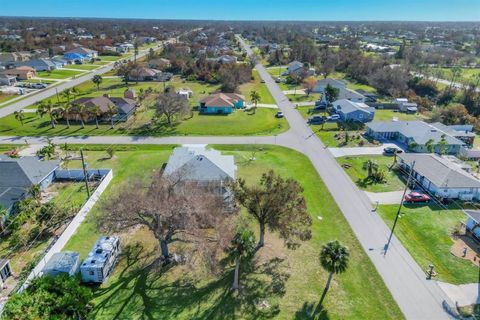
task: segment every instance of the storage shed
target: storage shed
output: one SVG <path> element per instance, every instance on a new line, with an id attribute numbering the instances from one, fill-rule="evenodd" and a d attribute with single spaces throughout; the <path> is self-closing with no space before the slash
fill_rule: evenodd
<path id="1" fill-rule="evenodd" d="M 60 274 L 65 273 L 71 276 L 75 275 L 78 272 L 80 264 L 80 257 L 79 253 L 71 251 L 67 251 L 63 252 L 59 252 L 54 254 L 49 260 L 45 266 L 42 270 L 42 273 L 45 275 L 56 276 Z"/>

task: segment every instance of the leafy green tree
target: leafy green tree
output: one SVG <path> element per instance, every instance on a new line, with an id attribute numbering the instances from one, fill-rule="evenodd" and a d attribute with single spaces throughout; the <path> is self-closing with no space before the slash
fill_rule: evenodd
<path id="1" fill-rule="evenodd" d="M 325 98 L 325 99 L 328 105 L 331 106 L 333 102 L 337 100 L 339 93 L 339 89 L 334 87 L 329 84 L 328 83 L 324 90 Z"/>
<path id="2" fill-rule="evenodd" d="M 2 318 L 9 319 L 25 320 L 44 319 L 86 319 L 92 308 L 90 301 L 93 296 L 90 289 L 81 285 L 76 278 L 64 274 L 55 277 L 45 276 L 36 278 L 32 281 L 27 289 L 22 292 L 12 295 L 6 304 L 3 313 Z"/>
<path id="3" fill-rule="evenodd" d="M 334 274 L 338 274 L 342 273 L 346 271 L 348 267 L 349 257 L 349 250 L 338 241 L 336 240 L 323 245 L 320 254 L 319 258 L 321 266 L 329 273 L 328 279 L 324 291 L 320 300 L 319 305 L 322 305 L 324 299 L 329 289 Z"/>
<path id="4" fill-rule="evenodd" d="M 92 79 L 92 81 L 97 87 L 97 92 L 99 89 L 100 85 L 103 81 L 103 79 L 101 75 L 94 75 Z"/>
<path id="5" fill-rule="evenodd" d="M 291 178 L 285 179 L 276 174 L 272 170 L 263 174 L 258 185 L 251 186 L 247 185 L 245 179 L 238 179 L 236 183 L 233 187 L 236 199 L 259 224 L 260 231 L 259 235 L 260 239 L 256 247 L 257 251 L 264 246 L 265 242 L 264 238 L 267 226 L 270 231 L 277 231 L 284 240 L 288 247 L 294 248 L 298 246 L 297 240 L 305 241 L 311 238 L 311 228 L 312 220 L 307 211 L 305 199 L 302 194 L 303 189 L 297 181 Z"/>
<path id="6" fill-rule="evenodd" d="M 29 196 L 33 198 L 34 200 L 39 201 L 41 200 L 41 188 L 39 184 L 33 184 L 28 188 L 28 192 Z"/>
<path id="7" fill-rule="evenodd" d="M 234 277 L 232 288 L 233 290 L 237 290 L 240 288 L 239 283 L 240 272 L 240 268 L 242 264 L 251 260 L 255 253 L 256 244 L 256 240 L 253 231 L 246 229 L 242 229 L 237 232 L 232 239 L 230 247 L 227 248 L 228 259 L 234 262 L 235 266 Z"/>
<path id="8" fill-rule="evenodd" d="M 23 110 L 17 110 L 19 111 L 15 111 L 14 114 L 16 120 L 20 121 L 20 122 L 23 127 L 24 123 L 25 115 Z"/>
<path id="9" fill-rule="evenodd" d="M 434 140 L 433 139 L 429 139 L 425 144 L 426 147 L 428 152 L 431 153 L 433 153 L 435 148 L 434 144 Z"/>
<path id="10" fill-rule="evenodd" d="M 254 113 L 256 113 L 257 105 L 261 100 L 261 96 L 260 95 L 257 91 L 254 90 L 250 92 L 250 99 L 253 104 L 254 102 Z"/>

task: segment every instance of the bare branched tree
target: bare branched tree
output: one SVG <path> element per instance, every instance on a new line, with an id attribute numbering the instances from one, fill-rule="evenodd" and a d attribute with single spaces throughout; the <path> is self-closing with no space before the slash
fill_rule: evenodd
<path id="1" fill-rule="evenodd" d="M 206 252 L 210 255 L 220 252 L 229 244 L 230 239 L 222 239 L 229 234 L 221 228 L 228 225 L 227 221 L 232 216 L 231 211 L 226 210 L 225 203 L 222 196 L 213 192 L 208 188 L 197 183 L 183 181 L 179 178 L 166 177 L 157 172 L 151 183 L 147 184 L 141 180 L 130 182 L 119 191 L 117 196 L 113 197 L 103 205 L 104 214 L 98 219 L 99 227 L 111 231 L 120 232 L 140 226 L 148 228 L 157 240 L 161 251 L 161 259 L 166 262 L 170 262 L 171 254 L 168 246 L 175 241 L 184 241 L 190 246 L 192 250 Z"/>
<path id="2" fill-rule="evenodd" d="M 185 115 L 190 112 L 190 106 L 187 100 L 180 97 L 174 92 L 169 91 L 165 93 L 159 94 L 156 107 L 156 114 L 158 117 L 165 116 L 168 124 L 171 125 L 174 119 Z"/>

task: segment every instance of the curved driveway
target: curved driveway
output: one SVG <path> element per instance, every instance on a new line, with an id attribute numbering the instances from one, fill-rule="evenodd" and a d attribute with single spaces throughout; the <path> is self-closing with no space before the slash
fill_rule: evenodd
<path id="1" fill-rule="evenodd" d="M 317 136 L 313 133 L 300 114 L 286 97 L 263 66 L 258 64 L 256 68 L 269 89 L 290 125 L 291 130 L 278 136 L 264 137 L 144 137 L 120 136 L 54 137 L 52 141 L 56 143 L 97 144 L 249 144 L 276 144 L 297 150 L 303 153 L 308 157 L 328 188 L 362 246 L 380 274 L 389 290 L 407 319 L 450 319 L 449 315 L 444 311 L 443 304 L 453 305 L 435 281 L 426 280 L 425 272 L 420 268 L 402 244 L 394 236 L 386 255 L 383 249 L 388 239 L 390 229 L 378 214 L 373 212 L 373 207 L 366 195 L 351 180 L 337 163 L 334 157 Z M 24 143 L 26 137 L 0 137 L 0 143 Z M 46 141 L 41 137 L 28 137 L 29 143 L 37 143 Z M 252 54 L 250 48 L 240 39 L 248 54 Z"/>

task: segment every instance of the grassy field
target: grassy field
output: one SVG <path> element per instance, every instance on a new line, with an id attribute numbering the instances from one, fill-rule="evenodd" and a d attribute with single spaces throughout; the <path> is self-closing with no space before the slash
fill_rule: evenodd
<path id="1" fill-rule="evenodd" d="M 427 270 L 429 264 L 433 264 L 438 275 L 438 280 L 456 284 L 478 282 L 478 267 L 475 267 L 471 262 L 455 257 L 449 252 L 450 248 L 453 244 L 451 234 L 454 228 L 467 219 L 461 210 L 442 210 L 433 204 L 428 206 L 424 205 L 407 205 L 402 210 L 402 215 L 398 222 L 395 234 L 407 249 L 422 269 Z M 379 207 L 378 212 L 383 217 L 387 224 L 391 226 L 395 217 L 398 205 L 384 205 Z"/>
<path id="2" fill-rule="evenodd" d="M 37 77 L 41 78 L 52 79 L 65 79 L 82 74 L 82 73 L 86 71 L 76 71 L 60 69 L 55 69 L 57 70 L 49 71 L 51 72 L 43 71 L 37 72 Z"/>
<path id="3" fill-rule="evenodd" d="M 259 94 L 261 99 L 259 103 L 266 104 L 276 104 L 276 103 L 273 97 L 265 84 L 260 82 L 260 77 L 257 71 L 253 70 L 252 74 L 254 79 L 248 83 L 241 85 L 239 89 L 242 94 L 244 95 L 247 102 L 250 102 L 250 91 L 256 90 Z"/>
<path id="4" fill-rule="evenodd" d="M 74 65 L 69 65 L 65 67 L 68 69 L 75 69 L 83 72 L 84 71 L 88 71 L 96 69 L 102 66 L 99 64 L 94 65 L 90 64 L 80 64 L 82 65 L 72 64 Z"/>
<path id="5" fill-rule="evenodd" d="M 286 249 L 276 235 L 267 232 L 266 246 L 259 254 L 260 261 L 253 272 L 242 274 L 243 291 L 240 298 L 233 297 L 229 290 L 232 274 L 229 270 L 221 277 L 179 266 L 162 271 L 146 267 L 158 253 L 158 249 L 150 234 L 142 228 L 122 235 L 123 255 L 114 273 L 107 282 L 95 291 L 93 319 L 127 318 L 132 319 L 193 319 L 312 319 L 310 312 L 315 310 L 327 277 L 317 261 L 321 244 L 333 239 L 339 239 L 349 247 L 351 254 L 350 267 L 346 273 L 335 277 L 325 301 L 323 310 L 317 310 L 316 319 L 399 319 L 403 317 L 380 277 L 349 228 L 343 216 L 307 158 L 292 150 L 275 147 L 264 147 L 262 151 L 256 151 L 256 161 L 248 161 L 254 148 L 250 146 L 214 147 L 235 156 L 239 175 L 251 183 L 258 180 L 261 173 L 273 169 L 285 176 L 295 176 L 304 188 L 309 211 L 313 218 L 313 238 L 294 251 Z M 92 167 L 100 165 L 113 168 L 114 178 L 104 197 L 117 190 L 120 183 L 140 173 L 149 177 L 152 170 L 159 169 L 171 153 L 171 145 L 135 151 L 117 151 L 114 159 L 102 160 L 107 154 L 102 151 L 86 151 L 87 160 Z M 85 256 L 99 235 L 95 227 L 95 217 L 101 213 L 96 206 L 66 246 L 65 250 L 75 250 Z M 255 307 L 259 301 L 266 301 L 268 307 L 262 309 Z"/>
<path id="6" fill-rule="evenodd" d="M 7 94 L 0 94 L 0 103 L 4 103 L 8 101 L 13 99 L 19 95 Z"/>
<path id="7" fill-rule="evenodd" d="M 320 94 L 311 93 L 310 95 L 302 94 L 288 94 L 286 95 L 289 100 L 294 103 L 297 102 L 310 102 L 313 104 L 318 100 L 320 99 Z"/>
<path id="8" fill-rule="evenodd" d="M 71 122 L 70 129 L 64 122 L 57 124 L 56 128 L 51 128 L 49 116 L 41 117 L 35 113 L 25 113 L 24 126 L 12 115 L 0 119 L 0 135 L 23 135 L 27 136 L 42 135 L 50 136 L 57 135 L 72 135 L 76 136 L 87 135 L 143 135 L 162 136 L 185 135 L 221 135 L 225 136 L 244 135 L 271 135 L 288 130 L 287 120 L 275 118 L 276 109 L 258 108 L 255 114 L 241 110 L 229 115 L 199 115 L 198 112 L 193 112 L 192 117 L 170 126 L 161 121 L 153 123 L 154 110 L 143 108 L 137 112 L 136 116 L 125 122 L 118 123 L 112 130 L 108 122 L 101 123 L 97 130 L 94 123 L 89 123 L 83 130 L 79 122 Z"/>
<path id="9" fill-rule="evenodd" d="M 480 69 L 465 68 L 461 68 L 462 71 L 461 71 L 459 79 L 455 80 L 455 82 L 464 82 L 473 81 L 475 80 L 475 76 L 480 75 Z M 441 78 L 447 80 L 451 81 L 452 79 L 452 69 L 450 68 L 431 68 L 430 71 L 435 77 L 437 72 L 439 71 L 437 70 L 441 70 L 442 74 Z"/>
<path id="10" fill-rule="evenodd" d="M 404 184 L 398 174 L 395 170 L 389 170 L 393 162 L 393 157 L 381 156 L 357 156 L 355 157 L 341 157 L 336 159 L 337 161 L 344 169 L 350 177 L 361 189 L 373 192 L 383 192 L 403 190 Z M 375 183 L 365 180 L 367 176 L 367 170 L 363 168 L 363 164 L 368 160 L 374 160 L 378 165 L 380 170 L 383 170 L 385 173 L 386 183 Z M 352 166 L 347 168 L 345 165 Z"/>

